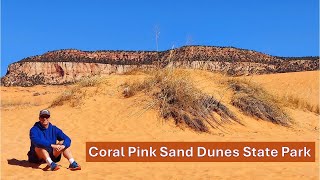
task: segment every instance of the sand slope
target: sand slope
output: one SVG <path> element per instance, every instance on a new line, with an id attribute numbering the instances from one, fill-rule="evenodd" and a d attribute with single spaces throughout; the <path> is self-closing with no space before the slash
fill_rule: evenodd
<path id="1" fill-rule="evenodd" d="M 160 119 L 157 112 L 152 109 L 145 110 L 150 100 L 142 94 L 129 98 L 122 98 L 119 85 L 130 79 L 139 79 L 144 75 L 113 75 L 108 78 L 108 85 L 97 93 L 86 96 L 80 107 L 71 107 L 67 105 L 60 106 L 50 109 L 52 114 L 51 122 L 65 131 L 72 139 L 71 149 L 76 159 L 83 167 L 82 171 L 72 172 L 67 169 L 68 163 L 65 158 L 59 163 L 63 168 L 57 172 L 43 171 L 45 163 L 38 168 L 32 167 L 26 162 L 28 149 L 30 145 L 29 130 L 38 118 L 38 111 L 46 107 L 64 90 L 70 88 L 69 86 L 38 86 L 25 88 L 19 87 L 1 87 L 2 102 L 1 113 L 1 179 L 33 179 L 37 178 L 54 179 L 168 179 L 292 179 L 319 179 L 319 168 L 318 153 L 316 163 L 186 163 L 85 163 L 85 142 L 90 141 L 309 141 L 316 142 L 318 147 L 319 139 L 318 135 L 319 127 L 318 114 L 296 109 L 286 109 L 297 123 L 291 128 L 283 127 L 267 122 L 248 117 L 235 110 L 245 126 L 234 123 L 227 124 L 220 130 L 214 130 L 210 133 L 197 133 L 190 130 L 176 127 L 173 122 Z M 252 78 L 257 82 L 268 88 L 271 93 L 292 92 L 292 88 L 297 92 L 303 93 L 308 92 L 310 102 L 318 103 L 319 91 L 319 72 L 301 72 L 299 73 L 292 73 L 256 76 Z M 199 88 L 206 92 L 219 96 L 223 90 L 219 90 L 219 86 L 214 86 L 214 79 L 218 77 L 214 74 L 202 71 L 190 71 L 194 80 Z M 89 87 L 88 92 L 93 91 Z M 35 96 L 35 92 L 41 94 Z"/>

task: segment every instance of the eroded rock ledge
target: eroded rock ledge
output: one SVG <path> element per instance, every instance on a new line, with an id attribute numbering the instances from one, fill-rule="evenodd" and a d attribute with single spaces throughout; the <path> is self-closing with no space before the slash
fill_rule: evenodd
<path id="1" fill-rule="evenodd" d="M 225 72 L 231 75 L 245 75 L 290 72 L 319 70 L 319 57 L 289 58 L 276 57 L 250 50 L 240 49 L 232 47 L 194 46 L 185 46 L 180 48 L 160 52 L 150 51 L 82 51 L 73 49 L 52 51 L 41 55 L 28 57 L 10 65 L 6 75 L 1 78 L 1 84 L 5 86 L 31 86 L 39 84 L 62 84 L 75 82 L 83 77 L 106 74 L 121 74 L 136 69 L 148 69 L 156 67 L 162 67 L 170 66 L 186 68 L 203 69 L 211 71 Z"/>

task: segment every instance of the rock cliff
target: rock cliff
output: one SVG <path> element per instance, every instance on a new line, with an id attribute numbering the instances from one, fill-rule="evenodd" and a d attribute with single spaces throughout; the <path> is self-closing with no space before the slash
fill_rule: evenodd
<path id="1" fill-rule="evenodd" d="M 40 84 L 62 84 L 75 82 L 83 77 L 106 74 L 121 74 L 136 69 L 148 69 L 156 67 L 162 67 L 170 66 L 186 68 L 205 69 L 205 70 L 223 72 L 233 75 L 244 75 L 303 71 L 319 70 L 319 57 L 301 58 L 285 58 L 272 56 L 255 51 L 229 47 L 197 46 L 185 46 L 180 48 L 160 52 L 150 51 L 82 51 L 73 49 L 52 51 L 41 55 L 28 57 L 10 65 L 5 76 L 1 78 L 1 84 L 5 86 L 30 86 Z"/>

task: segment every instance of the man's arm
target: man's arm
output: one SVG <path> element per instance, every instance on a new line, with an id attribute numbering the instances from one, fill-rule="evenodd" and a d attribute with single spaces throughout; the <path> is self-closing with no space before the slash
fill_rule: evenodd
<path id="1" fill-rule="evenodd" d="M 65 147 L 66 148 L 70 147 L 71 143 L 71 139 L 65 134 L 64 134 L 62 130 L 56 127 L 57 129 L 57 137 L 58 141 L 60 141 L 64 140 L 63 144 Z"/>
<path id="2" fill-rule="evenodd" d="M 30 137 L 31 141 L 36 147 L 41 148 L 47 148 L 51 147 L 51 143 L 50 145 L 49 141 L 46 140 L 39 137 L 37 131 L 35 129 L 31 129 L 30 132 Z"/>

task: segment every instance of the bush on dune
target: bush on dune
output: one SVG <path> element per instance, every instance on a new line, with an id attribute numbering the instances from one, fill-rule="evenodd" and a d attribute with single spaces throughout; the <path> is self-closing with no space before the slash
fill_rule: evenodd
<path id="1" fill-rule="evenodd" d="M 71 107 L 75 107 L 80 105 L 81 104 L 81 100 L 86 97 L 87 93 L 87 91 L 83 88 L 90 87 L 97 87 L 97 89 L 100 84 L 104 83 L 104 79 L 100 77 L 85 77 L 75 83 L 75 86 L 71 87 L 71 89 L 66 90 L 52 102 L 49 108 L 59 106 L 61 106 L 67 103 L 69 103 Z"/>
<path id="2" fill-rule="evenodd" d="M 177 125 L 186 125 L 193 130 L 201 132 L 209 132 L 208 125 L 215 128 L 225 122 L 233 120 L 238 121 L 235 115 L 224 105 L 212 96 L 207 95 L 195 88 L 189 79 L 188 74 L 184 71 L 165 69 L 154 71 L 151 76 L 144 81 L 130 84 L 128 83 L 124 85 L 124 91 L 123 93 L 125 97 L 129 97 L 133 96 L 138 92 L 143 91 L 152 97 L 160 113 L 160 116 L 166 119 L 173 118 Z M 221 117 L 220 119 L 214 116 L 213 113 L 217 114 Z"/>
<path id="3" fill-rule="evenodd" d="M 238 108 L 243 112 L 248 115 L 261 119 L 285 126 L 290 126 L 290 119 L 283 109 L 280 105 L 275 102 L 277 102 L 275 98 L 269 94 L 262 88 L 246 80 L 237 80 L 233 79 L 228 81 L 229 85 L 234 92 L 231 102 L 234 106 Z"/>
<path id="4" fill-rule="evenodd" d="M 297 95 L 287 94 L 288 95 L 279 96 L 278 98 L 281 103 L 288 107 L 290 107 L 305 110 L 312 112 L 313 112 L 319 115 L 320 114 L 319 109 L 319 104 L 313 104 L 306 100 L 300 97 L 297 97 Z"/>

